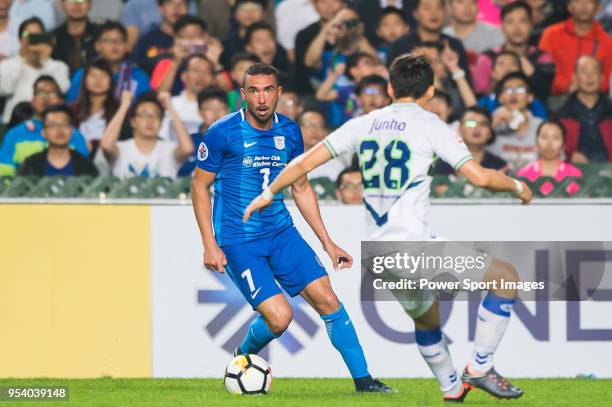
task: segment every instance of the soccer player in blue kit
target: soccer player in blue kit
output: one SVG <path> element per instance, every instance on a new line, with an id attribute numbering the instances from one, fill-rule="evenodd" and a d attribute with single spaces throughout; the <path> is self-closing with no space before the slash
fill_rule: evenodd
<path id="1" fill-rule="evenodd" d="M 394 390 L 370 376 L 362 348 L 349 316 L 332 289 L 329 278 L 321 262 L 296 229 L 280 193 L 274 196 L 274 201 L 266 213 L 254 214 L 248 225 L 242 222 L 243 213 L 250 201 L 258 196 L 291 160 L 303 153 L 302 135 L 296 122 L 274 112 L 282 89 L 278 84 L 278 72 L 273 66 L 256 64 L 247 69 L 241 93 L 248 107 L 224 117 L 212 125 L 204 135 L 197 152 L 197 166 L 192 183 L 192 200 L 204 247 L 204 265 L 211 270 L 227 273 L 250 305 L 260 314 L 252 323 L 236 354 L 256 354 L 287 329 L 292 319 L 292 310 L 279 285 L 291 296 L 301 295 L 324 320 L 332 345 L 339 351 L 347 366 L 359 392 L 390 392 Z M 331 240 L 322 221 L 316 196 L 305 175 L 291 186 L 295 203 L 331 258 L 334 269 L 352 267 L 352 258 Z M 209 187 L 214 184 L 212 212 Z"/>

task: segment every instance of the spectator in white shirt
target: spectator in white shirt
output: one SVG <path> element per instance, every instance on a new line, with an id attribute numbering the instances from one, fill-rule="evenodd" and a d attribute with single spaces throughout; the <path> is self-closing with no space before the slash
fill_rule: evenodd
<path id="1" fill-rule="evenodd" d="M 108 126 L 99 145 L 111 166 L 112 175 L 122 178 L 137 176 L 153 178 L 158 177 L 167 177 L 176 178 L 179 169 L 184 160 L 194 153 L 194 145 L 177 112 L 170 101 L 170 94 L 165 92 L 159 95 L 159 101 L 154 94 L 142 94 L 130 110 L 133 94 L 125 90 L 122 94 L 120 107 Z M 158 138 L 164 108 L 168 111 L 177 130 L 177 142 L 162 140 Z M 133 131 L 133 138 L 123 141 L 118 141 L 122 126 L 131 109 L 130 123 Z"/>
<path id="2" fill-rule="evenodd" d="M 50 57 L 53 49 L 51 37 L 45 31 L 42 21 L 37 16 L 23 22 L 18 29 L 21 46 L 19 54 L 15 57 L 6 59 L 0 62 L 0 94 L 8 97 L 2 118 L 5 123 L 9 121 L 14 106 L 20 102 L 32 100 L 33 95 L 33 84 L 40 75 L 48 75 L 54 78 L 58 84 L 62 92 L 66 92 L 70 85 L 68 66 L 64 63 Z"/>
<path id="3" fill-rule="evenodd" d="M 202 54 L 193 54 L 186 58 L 183 65 L 185 69 L 180 76 L 184 89 L 179 95 L 172 97 L 171 101 L 172 105 L 178 113 L 189 134 L 196 133 L 201 125 L 202 121 L 198 111 L 197 95 L 204 89 L 214 84 L 215 77 L 214 72 L 215 68 L 213 63 Z M 172 124 L 170 114 L 165 115 L 160 133 L 160 137 L 167 140 L 176 141 L 177 129 Z"/>

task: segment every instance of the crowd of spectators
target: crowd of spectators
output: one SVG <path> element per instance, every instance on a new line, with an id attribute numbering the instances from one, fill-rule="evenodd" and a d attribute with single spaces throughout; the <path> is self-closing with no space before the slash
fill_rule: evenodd
<path id="1" fill-rule="evenodd" d="M 575 0 L 0 0 L 0 105 L 3 129 L 0 135 L 0 176 L 31 175 L 98 175 L 164 177 L 189 176 L 195 168 L 195 149 L 203 132 L 218 119 L 245 106 L 239 92 L 245 70 L 258 61 L 279 69 L 283 91 L 276 110 L 300 123 L 306 151 L 347 120 L 390 104 L 387 93 L 388 67 L 396 56 L 412 51 L 426 56 L 434 68 L 436 93 L 427 108 L 453 127 L 481 165 L 534 180 L 546 176 L 560 182 L 566 177 L 582 177 L 581 164 L 612 162 L 612 0 Z M 310 175 L 335 181 L 337 199 L 345 203 L 361 202 L 359 163 L 355 157 L 337 157 Z M 432 168 L 431 174 L 454 175 L 454 169 L 439 159 Z M 575 194 L 580 186 L 569 183 L 568 194 Z M 540 186 L 543 195 L 550 193 L 551 183 Z"/>

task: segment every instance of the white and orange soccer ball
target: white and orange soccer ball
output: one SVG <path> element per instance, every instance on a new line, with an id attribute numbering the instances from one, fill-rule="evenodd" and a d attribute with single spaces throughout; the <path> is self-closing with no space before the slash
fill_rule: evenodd
<path id="1" fill-rule="evenodd" d="M 271 369 L 267 362 L 262 358 L 253 354 L 249 355 L 237 355 L 227 366 L 225 373 L 224 383 L 227 391 L 232 394 L 247 394 L 251 395 L 256 394 L 268 394 L 272 379 Z"/>

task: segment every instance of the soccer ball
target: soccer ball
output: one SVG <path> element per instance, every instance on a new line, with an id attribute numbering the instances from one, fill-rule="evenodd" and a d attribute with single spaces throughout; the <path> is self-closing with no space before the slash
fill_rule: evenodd
<path id="1" fill-rule="evenodd" d="M 264 359 L 256 355 L 251 354 L 249 355 L 240 355 L 235 357 L 228 365 L 225 372 L 224 383 L 227 391 L 232 394 L 267 394 L 270 388 L 272 378 L 271 369 Z"/>

